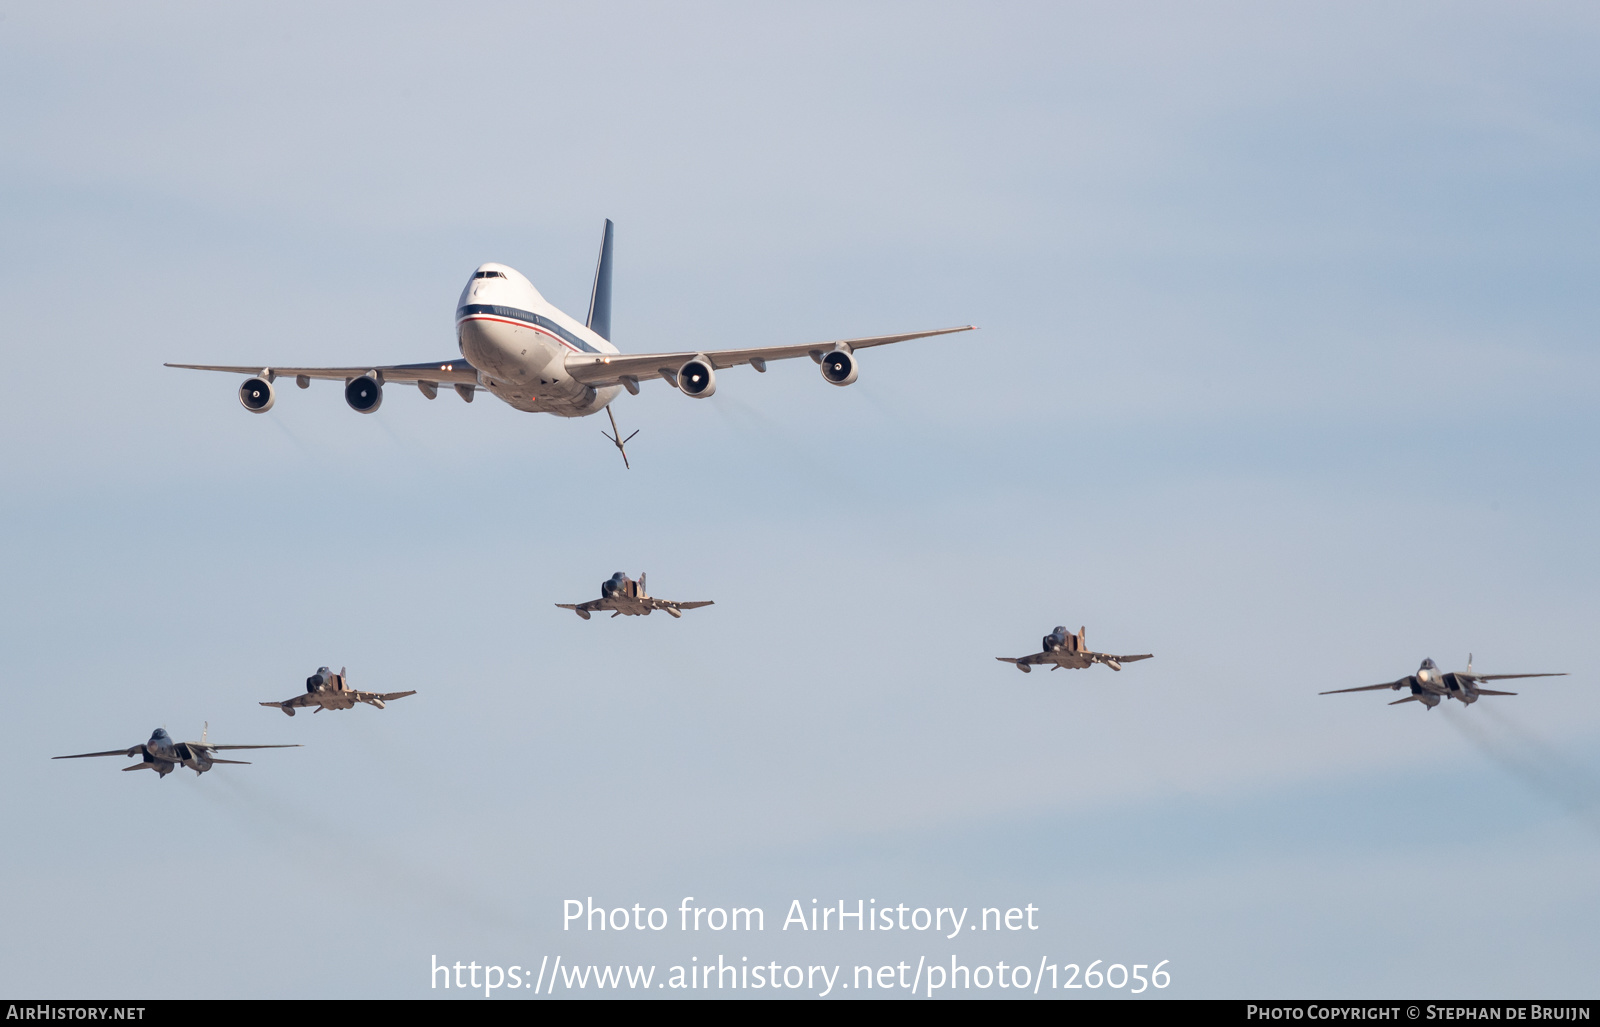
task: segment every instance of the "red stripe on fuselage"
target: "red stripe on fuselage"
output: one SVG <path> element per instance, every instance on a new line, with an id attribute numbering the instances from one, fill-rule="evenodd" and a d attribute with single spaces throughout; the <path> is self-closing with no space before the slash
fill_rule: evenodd
<path id="1" fill-rule="evenodd" d="M 494 321 L 528 329 L 544 335 L 576 353 L 583 351 L 572 345 L 565 340 L 533 324 L 522 321 L 487 315 L 470 315 L 461 319 L 460 323 L 467 321 Z"/>

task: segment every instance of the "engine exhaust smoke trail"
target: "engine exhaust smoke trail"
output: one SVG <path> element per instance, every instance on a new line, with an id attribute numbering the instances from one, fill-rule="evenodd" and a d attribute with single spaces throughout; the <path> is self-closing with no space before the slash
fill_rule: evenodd
<path id="1" fill-rule="evenodd" d="M 1446 709 L 1446 721 L 1492 761 L 1534 790 L 1553 800 L 1570 812 L 1586 826 L 1600 835 L 1600 784 L 1588 770 L 1574 763 L 1541 739 L 1499 714 L 1488 715 L 1500 728 L 1494 731 L 1467 712 Z"/>
<path id="2" fill-rule="evenodd" d="M 285 418 L 281 417 L 267 418 L 279 428 L 282 432 L 303 455 L 316 460 L 319 456 L 293 431 L 285 423 Z"/>
<path id="3" fill-rule="evenodd" d="M 284 835 L 295 836 L 322 859 L 334 852 L 339 863 L 357 873 L 365 881 L 376 880 L 396 901 L 464 916 L 480 928 L 507 933 L 519 927 L 507 913 L 492 908 L 462 890 L 454 881 L 386 854 L 363 852 L 361 843 L 325 825 L 295 806 L 285 805 L 237 775 L 214 775 L 222 786 L 238 799 L 230 808 L 272 840 L 281 843 L 288 841 Z"/>
<path id="4" fill-rule="evenodd" d="M 403 439 L 384 418 L 375 418 L 379 427 L 396 449 L 408 455 L 416 455 L 417 446 Z"/>
<path id="5" fill-rule="evenodd" d="M 1490 707 L 1481 710 L 1486 718 L 1499 725 L 1503 731 L 1513 735 L 1530 751 L 1552 768 L 1558 770 L 1566 779 L 1578 784 L 1600 801 L 1600 780 L 1586 768 L 1570 759 L 1543 739 L 1496 708 Z"/>
<path id="6" fill-rule="evenodd" d="M 814 455 L 815 447 L 808 442 L 797 438 L 780 423 L 756 407 L 729 396 L 713 405 L 717 413 L 743 433 L 762 436 L 770 445 L 769 452 L 779 457 L 796 477 L 810 479 L 812 483 L 846 498 L 857 499 L 862 497 L 862 488 L 849 474 L 820 460 Z"/>

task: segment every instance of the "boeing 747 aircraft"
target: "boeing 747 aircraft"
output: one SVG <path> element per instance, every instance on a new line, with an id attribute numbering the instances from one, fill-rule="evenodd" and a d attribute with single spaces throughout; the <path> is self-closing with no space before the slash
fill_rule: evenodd
<path id="1" fill-rule="evenodd" d="M 623 355 L 611 341 L 613 223 L 606 221 L 586 320 L 581 323 L 546 301 L 526 277 L 504 264 L 486 263 L 477 268 L 460 296 L 456 316 L 459 356 L 431 362 L 383 366 L 305 367 L 167 364 L 172 367 L 247 374 L 238 396 L 246 410 L 264 414 L 275 404 L 275 380 L 292 377 L 300 388 L 308 388 L 312 379 L 343 381 L 346 403 L 360 414 L 378 411 L 386 384 L 413 384 L 427 399 L 434 399 L 441 384 L 452 386 L 467 403 L 479 388 L 485 389 L 518 410 L 581 418 L 606 408 L 623 388 L 636 395 L 642 381 L 661 377 L 691 398 L 709 398 L 716 390 L 716 371 L 746 363 L 762 373 L 769 361 L 809 356 L 819 364 L 825 381 L 841 387 L 855 382 L 858 374 L 856 350 L 967 330 L 975 326 L 783 346 Z"/>

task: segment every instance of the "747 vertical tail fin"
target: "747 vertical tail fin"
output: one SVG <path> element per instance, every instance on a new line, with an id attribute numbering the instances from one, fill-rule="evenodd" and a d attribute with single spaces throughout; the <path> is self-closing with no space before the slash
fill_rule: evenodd
<path id="1" fill-rule="evenodd" d="M 613 237 L 614 225 L 608 218 L 605 223 L 586 325 L 600 336 L 611 341 L 611 304 Z"/>

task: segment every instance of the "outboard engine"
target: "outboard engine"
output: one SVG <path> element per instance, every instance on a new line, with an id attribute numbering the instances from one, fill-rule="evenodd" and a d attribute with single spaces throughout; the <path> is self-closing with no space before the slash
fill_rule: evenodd
<path id="1" fill-rule="evenodd" d="M 838 386 L 844 386 L 854 383 L 858 376 L 858 364 L 850 350 L 836 349 L 823 355 L 819 361 L 822 374 L 827 381 Z"/>
<path id="2" fill-rule="evenodd" d="M 255 413 L 265 413 L 271 409 L 275 401 L 275 392 L 271 383 L 262 377 L 252 377 L 244 382 L 239 391 L 239 401 L 249 411 Z"/>
<path id="3" fill-rule="evenodd" d="M 363 375 L 350 381 L 345 388 L 345 400 L 352 410 L 368 415 L 378 410 L 382 401 L 382 386 L 374 377 Z"/>
<path id="4" fill-rule="evenodd" d="M 713 395 L 716 388 L 715 373 L 710 361 L 703 356 L 696 356 L 682 365 L 677 372 L 677 383 L 680 391 L 693 398 L 707 398 Z"/>

